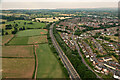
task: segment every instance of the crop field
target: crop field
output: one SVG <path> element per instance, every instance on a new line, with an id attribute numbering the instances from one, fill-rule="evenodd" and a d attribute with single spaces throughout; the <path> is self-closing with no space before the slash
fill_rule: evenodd
<path id="1" fill-rule="evenodd" d="M 40 35 L 42 36 L 37 36 L 29 37 L 28 44 L 33 44 L 44 43 L 48 42 L 47 39 L 47 35 Z"/>
<path id="2" fill-rule="evenodd" d="M 33 45 L 26 45 L 28 46 L 24 45 L 26 46 L 3 46 L 2 49 L 2 55 L 0 55 L 0 56 L 5 57 L 34 57 L 33 50 Z"/>
<path id="3" fill-rule="evenodd" d="M 11 41 L 11 38 L 15 35 L 4 35 L 6 36 L 2 36 L 2 45 L 3 45 L 9 41 L 10 39 Z"/>
<path id="4" fill-rule="evenodd" d="M 37 77 L 38 78 L 65 78 L 64 74 L 61 68 L 61 66 L 54 55 L 51 51 L 48 44 L 42 44 L 38 46 L 37 47 L 36 52 L 37 54 L 38 62 Z"/>
<path id="5" fill-rule="evenodd" d="M 18 27 L 22 27 L 25 26 L 27 28 L 44 28 L 45 27 L 45 23 L 35 22 L 24 20 L 14 20 L 16 21 L 12 21 L 6 22 L 6 24 L 10 24 L 13 25 L 18 24 Z M 31 22 L 34 24 L 29 24 Z"/>
<path id="6" fill-rule="evenodd" d="M 33 59 L 29 59 L 21 58 L 23 59 L 19 58 L 3 58 L 2 61 L 2 77 L 5 78 L 32 78 L 34 70 L 34 68 L 35 60 Z"/>
<path id="7" fill-rule="evenodd" d="M 33 29 L 31 30 L 27 30 L 18 32 L 16 35 L 18 37 L 29 36 L 33 36 L 40 35 L 47 34 L 47 30 L 45 29 Z"/>
<path id="8" fill-rule="evenodd" d="M 20 44 L 24 45 L 28 43 L 28 37 L 16 37 L 12 39 L 8 44 L 13 45 L 22 45 Z"/>

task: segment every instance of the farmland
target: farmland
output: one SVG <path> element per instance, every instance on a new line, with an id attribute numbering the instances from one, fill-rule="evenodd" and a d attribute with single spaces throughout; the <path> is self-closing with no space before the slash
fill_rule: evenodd
<path id="1" fill-rule="evenodd" d="M 53 53 L 51 51 L 48 44 L 42 44 L 40 45 L 37 46 L 36 54 L 37 52 L 38 62 L 38 67 L 37 74 L 37 78 L 65 78 L 64 73 L 62 71 L 61 67 Z"/>
<path id="2" fill-rule="evenodd" d="M 65 69 L 63 65 L 60 64 L 61 61 L 57 59 L 60 58 L 53 52 L 51 47 L 49 46 L 48 39 L 48 32 L 47 28 L 49 23 L 51 22 L 55 22 L 61 20 L 69 18 L 72 18 L 70 17 L 64 17 L 62 16 L 58 17 L 54 17 L 53 14 L 43 14 L 39 13 L 35 14 L 29 14 L 29 12 L 24 12 L 22 13 L 18 11 L 18 12 L 14 14 L 14 11 L 13 13 L 10 11 L 4 11 L 3 15 L 3 18 L 1 23 L 2 25 L 2 55 L 0 55 L 0 59 L 4 60 L 3 61 L 2 70 L 1 70 L 3 74 L 3 78 L 44 78 L 65 78 L 67 77 L 65 72 L 64 69 Z M 35 11 L 32 12 L 35 13 Z"/>
<path id="3" fill-rule="evenodd" d="M 8 44 L 11 45 L 22 45 L 31 44 L 42 43 L 46 43 L 47 41 L 47 37 L 46 33 L 47 35 L 47 30 L 45 29 L 33 29 L 29 30 L 19 31 L 15 36 Z"/>
<path id="4" fill-rule="evenodd" d="M 41 36 L 37 36 L 29 37 L 28 44 L 34 44 L 43 43 L 47 43 L 48 41 L 47 40 L 47 36 L 45 35 Z"/>
<path id="5" fill-rule="evenodd" d="M 22 44 L 23 45 L 27 44 L 28 40 L 28 37 L 16 37 L 14 38 L 7 44 L 12 45 L 18 45 Z"/>
<path id="6" fill-rule="evenodd" d="M 5 67 L 2 70 L 3 74 L 3 78 L 33 78 L 33 75 L 35 78 L 35 74 L 37 74 L 37 78 L 65 78 L 65 74 L 64 74 L 60 64 L 59 63 L 57 59 L 54 55 L 50 48 L 49 47 L 47 37 L 48 30 L 46 29 L 32 29 L 26 30 L 19 31 L 15 34 L 9 35 L 4 35 L 2 40 L 4 44 L 6 43 L 6 45 L 4 45 L 2 47 L 2 55 L 0 55 L 1 58 L 2 56 L 3 62 L 3 66 L 1 67 Z M 20 23 L 14 22 L 12 23 L 13 27 L 15 23 L 23 25 L 22 24 L 22 20 Z M 36 60 L 35 56 L 37 53 L 37 59 L 39 60 Z M 38 45 L 38 46 L 34 48 L 34 45 Z M 11 22 L 6 23 L 9 24 L 11 24 Z M 35 66 L 38 64 L 38 67 Z M 11 30 L 8 30 L 11 32 L 12 28 Z M 37 69 L 37 73 L 35 72 Z M 38 63 L 35 62 L 38 61 Z M 58 73 L 60 74 L 55 74 Z M 27 28 L 26 26 L 25 28 Z"/>
<path id="7" fill-rule="evenodd" d="M 16 34 L 17 37 L 29 36 L 33 36 L 40 35 L 47 34 L 47 31 L 44 29 L 32 29 L 34 30 L 29 30 L 21 31 Z"/>
<path id="8" fill-rule="evenodd" d="M 48 41 L 47 40 L 47 36 L 45 35 L 40 35 L 42 36 L 38 36 L 24 37 L 16 37 L 11 40 L 8 44 L 11 45 L 21 45 L 34 44 L 43 43 L 47 43 Z"/>
<path id="9" fill-rule="evenodd" d="M 25 59 L 17 58 L 3 58 L 2 61 L 2 77 L 5 78 L 32 78 L 34 70 L 34 62 L 35 64 L 34 58 L 32 59 L 27 59 L 23 58 Z"/>
<path id="10" fill-rule="evenodd" d="M 33 46 L 31 45 L 25 46 L 27 45 L 23 46 L 3 46 L 2 49 L 3 54 L 2 52 L 2 57 L 33 57 L 34 58 L 33 50 Z M 0 56 L 1 56 L 1 55 L 0 54 Z"/>

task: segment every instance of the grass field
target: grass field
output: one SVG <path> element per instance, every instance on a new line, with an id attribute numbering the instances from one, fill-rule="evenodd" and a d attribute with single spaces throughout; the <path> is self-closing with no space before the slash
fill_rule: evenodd
<path id="1" fill-rule="evenodd" d="M 24 45 L 28 43 L 28 37 L 16 37 L 12 39 L 8 44 L 13 45 L 22 45 L 20 44 Z"/>
<path id="2" fill-rule="evenodd" d="M 0 56 L 5 57 L 34 57 L 33 51 L 33 47 L 34 46 L 30 45 L 25 46 L 27 45 L 23 46 L 3 46 L 2 49 L 2 55 L 0 55 Z"/>
<path id="3" fill-rule="evenodd" d="M 5 78 L 32 78 L 34 70 L 34 66 L 35 62 L 34 59 L 27 59 L 13 58 L 3 58 L 2 61 L 2 77 Z"/>
<path id="4" fill-rule="evenodd" d="M 37 36 L 29 37 L 28 44 L 35 44 L 40 43 L 44 43 L 48 42 L 47 39 L 47 35 L 40 35 L 42 36 Z"/>
<path id="5" fill-rule="evenodd" d="M 6 36 L 2 36 L 2 45 L 3 45 L 9 41 L 10 39 L 11 41 L 11 38 L 15 35 L 4 35 Z"/>
<path id="6" fill-rule="evenodd" d="M 17 37 L 30 36 L 40 35 L 47 34 L 47 30 L 45 29 L 33 29 L 31 30 L 27 30 L 18 32 L 16 35 Z"/>
<path id="7" fill-rule="evenodd" d="M 24 20 L 14 20 L 16 21 L 12 21 L 6 22 L 6 24 L 10 24 L 13 25 L 18 24 L 18 27 L 22 27 L 25 26 L 27 28 L 44 28 L 45 27 L 45 23 L 35 22 Z M 32 22 L 34 24 L 27 24 L 31 22 Z M 26 23 L 26 24 L 23 23 L 27 22 Z"/>
<path id="8" fill-rule="evenodd" d="M 49 44 L 42 44 L 38 46 L 37 45 L 36 54 L 37 52 L 38 62 L 38 67 L 37 74 L 37 78 L 64 78 L 65 76 L 61 68 L 61 66 L 54 55 L 51 51 L 48 45 Z"/>
<path id="9" fill-rule="evenodd" d="M 2 24 L 2 27 L 4 30 L 4 35 L 7 31 L 8 34 L 12 34 L 12 31 L 14 31 L 14 27 L 15 27 L 19 30 L 21 28 L 22 30 L 24 26 L 25 29 L 30 28 L 35 29 L 42 28 L 40 29 L 46 28 L 46 24 L 44 23 L 36 22 L 24 20 L 16 20 L 12 21 L 6 21 L 5 24 Z M 12 29 L 6 29 L 8 30 L 4 29 L 7 27 L 4 26 L 9 25 L 11 24 L 12 25 Z M 32 23 L 34 24 L 29 24 Z M 17 25 L 18 26 L 16 26 L 16 25 Z"/>

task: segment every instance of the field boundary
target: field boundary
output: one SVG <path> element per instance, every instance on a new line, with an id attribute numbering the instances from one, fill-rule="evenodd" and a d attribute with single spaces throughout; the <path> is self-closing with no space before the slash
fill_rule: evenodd
<path id="1" fill-rule="evenodd" d="M 41 43 L 31 44 L 8 44 L 5 46 L 19 46 L 24 45 L 22 46 L 29 45 L 36 45 L 43 44 L 47 44 L 49 42 L 43 42 L 45 43 Z"/>
<path id="2" fill-rule="evenodd" d="M 38 62 L 36 51 L 36 45 L 33 45 L 33 49 L 35 62 L 34 72 L 32 78 L 35 79 L 36 79 L 37 74 Z"/>
<path id="3" fill-rule="evenodd" d="M 15 34 L 11 39 L 4 44 L 6 47 L 10 41 L 14 38 L 15 38 Z"/>
<path id="4" fill-rule="evenodd" d="M 12 37 L 5 42 L 1 44 L 4 45 L 14 37 L 16 35 L 12 35 L 14 36 Z"/>
<path id="5" fill-rule="evenodd" d="M 38 35 L 28 36 L 20 36 L 14 35 L 17 37 L 15 38 L 26 37 L 31 37 L 40 36 L 44 36 L 48 34 L 40 34 L 42 35 Z"/>
<path id="6" fill-rule="evenodd" d="M 31 58 L 31 59 L 35 57 L 0 57 L 1 58 Z"/>

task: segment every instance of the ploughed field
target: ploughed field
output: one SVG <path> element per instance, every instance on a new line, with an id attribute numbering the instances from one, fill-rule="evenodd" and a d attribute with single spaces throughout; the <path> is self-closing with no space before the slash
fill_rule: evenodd
<path id="1" fill-rule="evenodd" d="M 2 61 L 2 77 L 5 78 L 32 78 L 34 70 L 34 66 L 35 62 L 34 58 L 3 58 Z"/>

